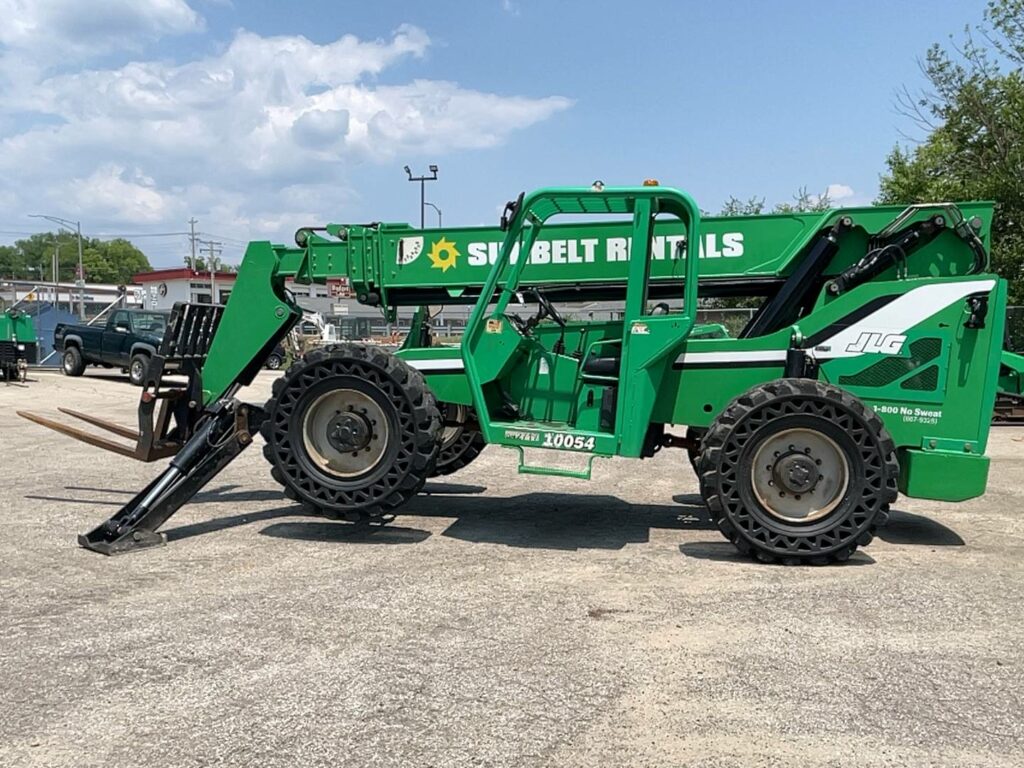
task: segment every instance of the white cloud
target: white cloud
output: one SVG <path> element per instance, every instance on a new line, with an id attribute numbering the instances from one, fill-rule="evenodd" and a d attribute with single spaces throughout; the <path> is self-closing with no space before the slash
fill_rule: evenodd
<path id="1" fill-rule="evenodd" d="M 393 66 L 425 57 L 431 42 L 425 30 L 404 25 L 386 39 L 366 40 L 349 35 L 321 45 L 300 36 L 265 36 L 242 30 L 217 54 L 179 63 L 139 60 L 118 67 L 47 74 L 45 69 L 19 69 L 19 87 L 7 89 L 0 101 L 0 197 L 14 195 L 8 216 L 32 209 L 57 209 L 105 227 L 131 228 L 145 222 L 177 230 L 190 213 L 211 219 L 215 210 L 219 227 L 235 226 L 231 233 L 274 235 L 261 229 L 270 224 L 288 229 L 324 217 L 338 201 L 355 195 L 344 186 L 345 171 L 355 163 L 385 163 L 399 156 L 495 147 L 515 133 L 570 107 L 571 101 L 561 97 L 530 98 L 466 89 L 453 82 L 420 79 L 378 86 L 376 76 Z M 144 0 L 135 25 L 143 36 L 192 30 L 202 21 L 178 0 Z M 27 14 L 19 29 L 0 38 L 7 47 L 4 58 L 39 44 L 36 26 L 46 20 L 45 8 L 71 5 L 53 1 Z M 14 0 L 0 0 L 23 8 L 35 4 Z M 113 45 L 110 35 L 89 45 Z M 62 30 L 75 28 L 65 19 Z"/>
<path id="2" fill-rule="evenodd" d="M 18 51 L 29 52 L 45 61 L 125 49 L 138 50 L 142 44 L 166 35 L 201 31 L 204 20 L 183 0 L 103 0 L 99 2 L 83 2 L 79 0 L 0 0 L 0 44 Z"/>
<path id="3" fill-rule="evenodd" d="M 80 210 L 88 210 L 106 219 L 128 221 L 144 225 L 164 221 L 172 216 L 180 217 L 185 213 L 181 203 L 157 190 L 154 180 L 135 168 L 130 170 L 114 164 L 105 164 L 85 179 L 76 179 L 68 184 L 68 201 Z"/>
<path id="4" fill-rule="evenodd" d="M 827 197 L 833 202 L 838 202 L 855 197 L 855 192 L 850 186 L 839 183 L 833 183 L 828 185 L 826 192 Z"/>

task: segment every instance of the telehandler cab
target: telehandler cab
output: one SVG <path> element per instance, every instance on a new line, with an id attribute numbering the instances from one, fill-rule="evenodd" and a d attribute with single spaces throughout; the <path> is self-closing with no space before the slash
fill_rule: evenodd
<path id="1" fill-rule="evenodd" d="M 335 225 L 299 229 L 296 248 L 251 242 L 227 306 L 177 305 L 141 396 L 137 442 L 132 448 L 30 413 L 22 415 L 66 434 L 146 460 L 173 455 L 169 467 L 112 518 L 79 539 L 82 546 L 110 555 L 164 543 L 157 529 L 260 433 L 273 478 L 309 512 L 347 520 L 384 521 L 420 490 L 428 478 L 462 468 L 488 443 L 516 449 L 522 473 L 589 478 L 596 457 L 644 458 L 671 447 L 693 450 L 702 494 L 717 528 L 742 552 L 766 561 L 825 563 L 844 559 L 872 539 L 898 493 L 954 502 L 983 494 L 990 462 L 984 454 L 999 373 L 1006 298 L 1006 284 L 987 271 L 992 204 L 977 203 L 855 208 L 817 213 L 705 219 L 687 193 L 647 183 L 639 188 L 545 188 L 507 204 L 499 231 L 484 229 L 415 230 L 401 224 Z M 401 306 L 418 306 L 407 341 L 398 352 L 348 342 L 309 352 L 274 382 L 271 399 L 260 407 L 235 398 L 302 314 L 284 286 L 286 277 L 302 283 L 347 279 L 363 303 L 380 306 L 391 319 Z M 760 296 L 761 308 L 736 339 L 694 328 L 701 296 Z M 474 304 L 460 346 L 432 345 L 429 305 Z M 565 318 L 557 303 L 590 298 L 623 300 L 621 319 L 599 321 Z M 527 463 L 526 448 L 582 453 L 583 469 Z M 162 369 L 170 360 L 189 376 L 186 387 L 163 382 Z M 86 416 L 96 426 L 133 438 L 135 431 Z M 538 309 L 527 320 L 516 310 L 522 303 Z M 666 430 L 667 425 L 687 425 L 687 438 Z"/>

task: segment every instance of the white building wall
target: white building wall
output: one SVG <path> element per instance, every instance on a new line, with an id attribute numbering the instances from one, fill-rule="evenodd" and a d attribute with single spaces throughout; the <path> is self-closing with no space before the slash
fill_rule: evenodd
<path id="1" fill-rule="evenodd" d="M 194 278 L 179 278 L 160 281 L 148 282 L 142 286 L 143 302 L 147 308 L 166 310 L 171 309 L 175 303 L 180 302 L 186 303 L 195 302 L 198 294 L 210 295 L 210 289 L 209 282 Z M 234 284 L 233 280 L 222 279 L 217 281 L 216 288 L 218 294 L 230 292 Z M 161 295 L 161 286 L 165 286 L 165 294 Z M 202 287 L 193 288 L 193 283 Z"/>

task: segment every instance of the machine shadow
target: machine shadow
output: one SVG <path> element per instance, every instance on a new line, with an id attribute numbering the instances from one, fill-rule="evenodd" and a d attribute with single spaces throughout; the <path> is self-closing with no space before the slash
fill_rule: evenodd
<path id="1" fill-rule="evenodd" d="M 374 544 L 417 544 L 430 537 L 432 533 L 420 529 L 394 525 L 360 525 L 335 521 L 318 520 L 314 521 L 292 521 L 275 523 L 260 530 L 260 535 L 292 540 L 357 544 L 363 543 Z"/>
<path id="2" fill-rule="evenodd" d="M 290 517 L 300 513 L 300 508 L 290 504 L 282 507 L 242 514 L 227 516 L 169 528 L 164 530 L 168 543 L 232 528 L 284 517 Z"/>
<path id="3" fill-rule="evenodd" d="M 443 532 L 443 536 L 474 543 L 491 543 L 514 547 L 561 550 L 594 549 L 620 549 L 629 544 L 649 542 L 651 529 L 678 530 L 713 530 L 698 496 L 677 496 L 675 505 L 631 504 L 616 497 L 604 495 L 587 496 L 551 493 L 534 493 L 502 498 L 475 498 L 467 496 L 435 494 L 415 498 L 401 510 L 402 517 L 455 518 Z"/>
<path id="4" fill-rule="evenodd" d="M 188 504 L 217 503 L 238 503 L 256 501 L 275 501 L 284 499 L 283 491 L 276 489 L 264 489 L 232 492 L 239 485 L 230 485 L 198 493 L 190 500 Z M 130 497 L 135 496 L 139 491 L 83 486 L 65 486 L 65 490 L 118 495 L 124 498 L 89 499 L 28 494 L 23 497 L 27 499 L 73 503 L 79 505 L 121 506 L 128 502 Z"/>
<path id="5" fill-rule="evenodd" d="M 673 497 L 674 504 L 631 504 L 615 496 L 535 493 L 499 498 L 479 496 L 487 490 L 486 486 L 431 482 L 401 510 L 400 518 L 454 518 L 441 535 L 468 542 L 499 544 L 512 547 L 571 551 L 581 549 L 620 549 L 629 544 L 649 542 L 651 529 L 717 531 L 699 494 L 678 494 Z M 415 544 L 429 539 L 431 532 L 402 525 L 369 526 L 315 518 L 274 523 L 260 530 L 261 535 L 294 540 L 381 544 Z M 965 546 L 965 541 L 956 531 L 926 516 L 893 510 L 889 524 L 878 531 L 878 537 L 891 544 L 926 546 Z M 287 517 L 305 517 L 299 504 L 288 503 L 272 509 L 222 517 L 167 529 L 168 542 L 239 526 Z M 236 491 L 233 483 L 199 493 L 191 503 L 239 503 L 253 501 L 283 500 L 283 493 L 275 489 Z M 680 543 L 679 553 L 691 558 L 745 564 L 754 562 L 738 553 L 730 543 L 722 540 Z M 25 497 L 81 504 L 123 505 L 125 498 L 96 500 L 29 495 Z M 66 490 L 129 496 L 132 490 L 67 485 Z M 845 565 L 868 565 L 876 561 L 860 550 Z"/>
<path id="6" fill-rule="evenodd" d="M 952 547 L 966 546 L 966 542 L 956 531 L 931 518 L 916 514 L 893 510 L 887 525 L 879 529 L 877 534 L 880 539 L 893 544 L 906 545 Z"/>
<path id="7" fill-rule="evenodd" d="M 719 562 L 724 562 L 764 568 L 766 564 L 760 562 L 751 557 L 744 556 L 728 541 L 723 540 L 718 542 L 690 542 L 679 545 L 679 552 L 688 557 L 696 559 Z M 872 557 L 861 550 L 857 550 L 847 561 L 840 563 L 832 563 L 826 567 L 850 567 L 868 565 L 872 565 L 876 562 Z M 792 567 L 779 565 L 779 567 Z"/>
<path id="8" fill-rule="evenodd" d="M 965 546 L 966 542 L 958 533 L 936 520 L 921 515 L 893 510 L 887 525 L 879 529 L 876 534 L 877 538 L 892 544 L 918 546 Z M 752 559 L 744 557 L 729 542 L 690 542 L 679 545 L 680 552 L 686 556 L 705 560 L 744 563 L 753 563 Z M 859 549 L 846 563 L 834 563 L 830 567 L 868 565 L 876 562 L 868 553 Z"/>

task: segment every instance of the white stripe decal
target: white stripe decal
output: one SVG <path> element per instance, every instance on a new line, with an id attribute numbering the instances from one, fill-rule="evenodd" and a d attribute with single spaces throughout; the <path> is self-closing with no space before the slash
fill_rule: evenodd
<path id="1" fill-rule="evenodd" d="M 848 347 L 854 344 L 863 333 L 902 334 L 955 302 L 964 299 L 971 294 L 990 292 L 995 285 L 995 280 L 984 280 L 934 284 L 918 287 L 899 297 L 858 322 L 815 346 L 815 350 L 825 347 L 830 348 L 819 352 L 809 350 L 810 354 L 820 360 L 860 356 L 864 351 L 848 351 Z"/>
<path id="2" fill-rule="evenodd" d="M 989 292 L 995 287 L 995 279 L 926 285 L 911 290 L 849 327 L 838 332 L 807 352 L 820 361 L 865 354 L 861 351 L 846 350 L 864 333 L 902 334 L 952 304 L 973 294 Z M 744 363 L 760 363 L 771 364 L 785 361 L 786 350 L 689 352 L 681 355 L 675 361 L 676 365 Z"/>
<path id="3" fill-rule="evenodd" d="M 732 351 L 704 352 L 689 352 L 681 355 L 675 360 L 676 364 L 686 364 L 690 365 L 699 364 L 730 363 L 763 363 L 768 364 L 785 362 L 786 350 L 774 350 L 762 351 Z"/>
<path id="4" fill-rule="evenodd" d="M 460 358 L 454 358 L 452 359 L 427 359 L 423 360 L 409 359 L 404 359 L 409 365 L 419 370 L 424 371 L 453 370 L 463 370 L 464 366 L 464 361 Z"/>

